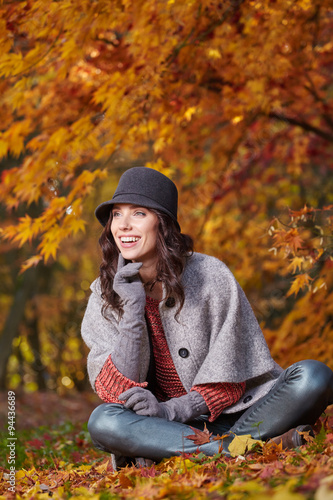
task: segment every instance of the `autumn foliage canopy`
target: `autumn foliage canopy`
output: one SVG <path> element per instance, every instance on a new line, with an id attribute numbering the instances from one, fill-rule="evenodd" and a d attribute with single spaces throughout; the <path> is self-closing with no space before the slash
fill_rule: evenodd
<path id="1" fill-rule="evenodd" d="M 48 367 L 49 386 L 80 387 L 84 370 L 79 338 L 80 307 L 89 293 L 89 283 L 98 271 L 97 241 L 100 228 L 92 215 L 95 204 L 109 198 L 121 173 L 129 166 L 145 164 L 168 175 L 176 182 L 180 193 L 180 222 L 183 232 L 193 236 L 197 250 L 217 256 L 231 268 L 249 298 L 276 360 L 284 367 L 301 358 L 312 357 L 333 365 L 332 188 L 333 103 L 332 6 L 328 0 L 193 0 L 185 2 L 170 0 L 25 0 L 0 3 L 0 95 L 1 217 L 3 222 L 1 254 L 6 289 L 1 296 L 3 310 L 9 311 L 0 342 L 14 342 L 15 354 L 7 370 L 10 375 L 20 363 L 30 382 L 36 378 L 31 368 L 38 358 L 43 368 Z M 21 320 L 13 333 L 7 335 L 12 297 L 19 286 L 26 287 L 24 274 L 37 272 L 32 277 L 36 286 L 21 306 Z"/>

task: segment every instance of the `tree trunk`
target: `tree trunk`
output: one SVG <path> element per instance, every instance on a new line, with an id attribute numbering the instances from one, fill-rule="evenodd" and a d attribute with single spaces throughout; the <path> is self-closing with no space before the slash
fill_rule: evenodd
<path id="1" fill-rule="evenodd" d="M 0 389 L 6 389 L 6 377 L 8 360 L 12 352 L 12 345 L 13 341 L 19 334 L 19 328 L 20 324 L 23 319 L 27 300 L 31 297 L 36 286 L 37 276 L 37 268 L 34 267 L 29 269 L 21 276 L 17 278 L 17 286 L 13 301 L 5 322 L 0 339 Z"/>

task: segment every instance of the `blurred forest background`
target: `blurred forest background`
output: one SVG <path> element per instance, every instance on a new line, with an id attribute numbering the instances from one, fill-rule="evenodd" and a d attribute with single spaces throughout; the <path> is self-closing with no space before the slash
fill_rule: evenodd
<path id="1" fill-rule="evenodd" d="M 180 193 L 179 219 L 183 232 L 193 235 L 196 250 L 219 257 L 228 265 L 247 294 L 276 361 L 284 367 L 302 358 L 317 358 L 333 368 L 333 177 L 332 153 L 333 147 L 333 9 L 330 0 L 193 0 L 185 2 L 170 0 L 47 0 L 3 1 L 0 5 L 0 110 L 1 203 L 0 278 L 0 388 L 30 391 L 52 390 L 61 395 L 89 390 L 86 372 L 86 349 L 80 337 L 80 325 L 90 291 L 90 282 L 98 275 L 100 227 L 93 214 L 97 204 L 111 197 L 121 173 L 133 165 L 147 165 L 168 175 L 176 182 Z"/>

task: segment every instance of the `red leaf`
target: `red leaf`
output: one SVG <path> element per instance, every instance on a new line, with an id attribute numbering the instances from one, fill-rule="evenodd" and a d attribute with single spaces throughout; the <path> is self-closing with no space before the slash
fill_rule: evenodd
<path id="1" fill-rule="evenodd" d="M 196 434 L 185 436 L 187 439 L 191 439 L 195 444 L 200 445 L 211 442 L 210 441 L 210 436 L 212 435 L 212 431 L 211 434 L 206 427 L 206 424 L 204 424 L 204 430 L 202 431 L 198 429 L 194 428 L 190 426 L 193 431 Z"/>

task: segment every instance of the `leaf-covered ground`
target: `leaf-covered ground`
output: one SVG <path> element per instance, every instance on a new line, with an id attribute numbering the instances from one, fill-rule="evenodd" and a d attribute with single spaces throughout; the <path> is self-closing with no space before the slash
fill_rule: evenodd
<path id="1" fill-rule="evenodd" d="M 175 499 L 276 500 L 333 500 L 333 407 L 329 408 L 315 426 L 316 436 L 305 445 L 292 451 L 283 451 L 277 446 L 256 446 L 255 450 L 229 459 L 219 455 L 209 458 L 202 455 L 170 458 L 148 468 L 126 467 L 117 472 L 113 471 L 109 456 L 94 449 L 91 444 L 85 421 L 96 401 L 88 396 L 57 399 L 55 395 L 35 394 L 18 405 L 18 420 L 22 423 L 16 434 L 16 494 L 9 492 L 9 475 L 6 432 L 1 435 L 0 498 L 55 499 L 71 498 L 118 499 Z M 2 418 L 5 414 L 5 401 L 3 396 L 0 402 Z M 56 415 L 59 423 L 54 422 Z"/>

